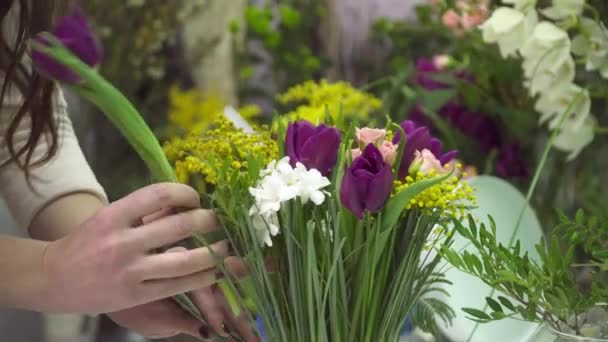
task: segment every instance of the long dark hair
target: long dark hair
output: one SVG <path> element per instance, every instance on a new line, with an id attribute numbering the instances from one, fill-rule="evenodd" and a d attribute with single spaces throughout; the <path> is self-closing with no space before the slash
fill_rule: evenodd
<path id="1" fill-rule="evenodd" d="M 68 1 L 54 0 L 0 0 L 0 25 L 5 23 L 12 7 L 18 5 L 15 21 L 15 37 L 6 37 L 0 34 L 0 70 L 4 75 L 4 79 L 0 92 L 0 108 L 4 103 L 5 99 L 11 87 L 16 87 L 23 97 L 23 103 L 12 119 L 3 137 L 6 147 L 9 151 L 10 159 L 2 162 L 1 167 L 13 162 L 25 171 L 29 179 L 29 168 L 47 162 L 56 154 L 58 143 L 58 136 L 56 124 L 53 115 L 53 95 L 55 88 L 54 83 L 45 79 L 40 75 L 23 64 L 23 58 L 27 51 L 28 40 L 41 31 L 46 31 L 52 28 L 56 19 L 67 9 Z M 27 117 L 31 121 L 29 137 L 23 146 L 15 146 L 14 137 L 19 126 Z M 41 139 L 47 139 L 49 147 L 43 155 L 33 160 L 34 150 Z"/>

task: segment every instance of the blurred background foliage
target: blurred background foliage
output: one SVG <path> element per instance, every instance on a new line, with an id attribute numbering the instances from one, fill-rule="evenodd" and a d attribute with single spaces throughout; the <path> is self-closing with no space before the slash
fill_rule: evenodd
<path id="1" fill-rule="evenodd" d="M 330 104 L 318 94 L 333 94 L 343 102 L 350 101 L 343 90 L 351 86 L 358 87 L 369 107 L 352 109 L 352 118 L 384 122 L 389 115 L 393 122 L 411 118 L 427 123 L 447 146 L 461 150 L 460 159 L 479 173 L 496 175 L 510 181 L 523 191 L 527 190 L 548 135 L 548 130 L 539 124 L 533 101 L 522 86 L 523 78 L 520 60 L 502 58 L 496 48 L 483 42 L 479 30 L 454 30 L 441 20 L 447 11 L 456 8 L 455 1 L 422 1 L 364 0 L 250 0 L 246 1 L 192 0 L 161 1 L 141 0 L 90 0 L 83 3 L 104 43 L 106 55 L 101 71 L 136 103 L 163 141 L 185 134 L 194 127 L 203 127 L 219 116 L 227 104 L 237 108 L 252 121 L 267 122 L 274 114 L 317 113 Z M 606 169 L 607 137 L 598 133 L 595 140 L 575 161 L 567 161 L 564 153 L 557 151 L 551 153 L 533 202 L 545 226 L 552 227 L 555 207 L 571 213 L 581 207 L 605 218 L 608 212 Z M 143 166 L 101 115 L 90 115 L 84 141 L 95 141 L 85 147 L 96 171 L 113 199 L 149 182 Z M 602 127 L 608 126 L 606 81 L 580 72 L 594 91 L 593 111 Z M 592 1 L 600 13 L 608 13 L 607 5 L 601 1 Z M 292 96 L 297 89 L 308 96 Z"/>

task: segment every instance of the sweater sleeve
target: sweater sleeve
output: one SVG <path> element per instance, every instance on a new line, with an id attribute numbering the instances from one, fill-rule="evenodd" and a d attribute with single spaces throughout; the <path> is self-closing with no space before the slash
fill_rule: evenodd
<path id="1" fill-rule="evenodd" d="M 28 228 L 33 219 L 40 210 L 60 197 L 73 193 L 81 192 L 90 193 L 100 198 L 106 204 L 107 199 L 104 191 L 94 175 L 84 156 L 77 140 L 70 120 L 67 113 L 67 105 L 61 91 L 57 90 L 54 100 L 54 116 L 57 124 L 58 134 L 58 149 L 56 154 L 50 161 L 30 169 L 30 176 L 31 188 L 27 181 L 24 173 L 14 162 L 0 168 L 0 191 L 17 223 L 24 229 Z M 0 133 L 2 137 L 0 144 L 0 161 L 4 162 L 10 158 L 5 138 L 9 123 L 22 104 L 22 98 L 15 87 L 11 87 L 0 109 Z M 23 119 L 14 137 L 14 144 L 16 149 L 25 144 L 28 138 L 31 124 L 29 119 Z M 35 149 L 32 161 L 36 160 L 45 153 L 49 146 L 47 139 L 43 136 Z"/>

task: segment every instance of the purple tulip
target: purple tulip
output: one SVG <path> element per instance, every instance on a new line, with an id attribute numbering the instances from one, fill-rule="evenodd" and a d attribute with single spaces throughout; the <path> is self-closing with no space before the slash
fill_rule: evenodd
<path id="1" fill-rule="evenodd" d="M 411 163 L 414 159 L 416 151 L 422 151 L 423 149 L 427 149 L 435 155 L 443 165 L 455 158 L 458 153 L 456 149 L 442 154 L 443 145 L 441 141 L 431 135 L 429 129 L 424 126 L 418 126 L 413 120 L 406 120 L 401 125 L 406 135 L 406 144 L 404 148 L 404 152 L 401 164 L 399 168 L 399 178 L 407 177 Z M 396 144 L 400 143 L 401 139 L 401 133 L 399 130 L 393 139 L 393 143 Z"/>
<path id="2" fill-rule="evenodd" d="M 340 191 L 340 196 L 342 204 L 354 214 L 357 218 L 363 219 L 365 211 L 375 213 L 381 210 L 390 196 L 393 185 L 393 175 L 391 166 L 384 161 L 381 153 L 377 147 L 372 144 L 368 144 L 363 152 L 363 154 L 354 160 L 351 166 L 346 168 Z"/>
<path id="3" fill-rule="evenodd" d="M 339 131 L 335 128 L 327 126 L 323 124 L 316 126 L 307 121 L 299 121 L 289 124 L 286 135 L 285 147 L 287 156 L 290 158 L 290 163 L 294 166 L 298 163 L 303 164 L 308 169 L 316 169 L 321 172 L 324 176 L 329 176 L 336 163 L 341 140 Z"/>
<path id="4" fill-rule="evenodd" d="M 92 67 L 97 65 L 101 62 L 102 56 L 102 48 L 99 40 L 93 33 L 82 10 L 76 8 L 70 15 L 63 17 L 53 32 L 53 35 L 68 49 L 85 63 Z M 76 83 L 80 82 L 80 77 L 66 67 L 51 58 L 40 51 L 33 50 L 31 54 L 32 60 L 36 68 L 40 73 L 48 78 L 69 83 Z M 41 44 L 48 44 L 47 40 L 40 35 L 34 39 Z"/>

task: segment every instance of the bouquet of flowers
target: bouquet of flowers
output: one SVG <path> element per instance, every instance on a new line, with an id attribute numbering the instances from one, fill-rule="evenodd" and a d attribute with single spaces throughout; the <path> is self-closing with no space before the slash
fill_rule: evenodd
<path id="1" fill-rule="evenodd" d="M 232 276 L 227 270 L 223 288 L 234 312 L 240 314 L 244 307 L 261 317 L 264 337 L 270 341 L 397 341 L 408 315 L 424 330 L 436 329 L 436 317 L 448 322 L 455 313 L 445 303 L 428 295 L 434 291 L 445 291 L 439 285 L 449 283 L 439 268 L 440 255 L 435 251 L 447 248 L 451 242 L 450 221 L 464 217 L 474 200 L 460 167 L 453 162 L 457 151 L 442 152 L 442 143 L 431 135 L 427 128 L 408 120 L 399 125 L 389 122 L 384 129 L 351 127 L 343 130 L 327 125 L 298 120 L 277 122 L 275 131 L 268 127 L 236 127 L 232 121 L 218 120 L 213 129 L 170 141 L 163 150 L 137 111 L 124 96 L 90 67 L 100 61 L 99 46 L 80 13 L 64 19 L 54 34 L 44 33 L 32 44 L 34 65 L 46 75 L 62 82 L 104 111 L 147 164 L 156 181 L 189 181 L 205 195 L 209 206 L 216 208 L 228 239 L 249 268 L 250 275 L 245 281 Z M 184 295 L 177 301 L 196 316 L 197 310 Z M 194 243 L 209 246 L 209 236 L 196 236 Z M 167 159 L 174 163 L 176 174 Z"/>
<path id="2" fill-rule="evenodd" d="M 448 222 L 463 215 L 472 201 L 471 189 L 448 163 L 455 155 L 455 151 L 441 154 L 441 143 L 430 135 L 426 127 L 417 127 L 411 120 L 387 129 L 357 128 L 342 132 L 334 127 L 302 121 L 291 122 L 274 136 L 269 127 L 258 127 L 247 133 L 222 120 L 215 129 L 166 144 L 165 151 L 184 179 L 189 179 L 192 184 L 206 183 L 210 202 L 221 213 L 227 234 L 236 250 L 244 257 L 251 273 L 248 293 L 263 322 L 265 334 L 270 341 L 396 341 L 409 313 L 421 328 L 433 329 L 435 314 L 448 322 L 454 313 L 441 301 L 426 296 L 429 292 L 437 290 L 437 284 L 448 282 L 437 268 L 440 259 L 434 250 L 450 244 Z"/>

